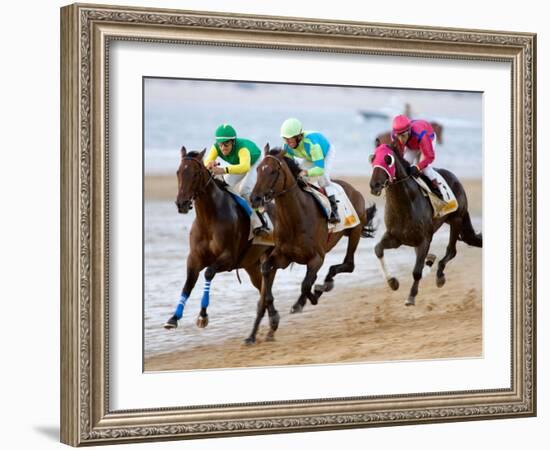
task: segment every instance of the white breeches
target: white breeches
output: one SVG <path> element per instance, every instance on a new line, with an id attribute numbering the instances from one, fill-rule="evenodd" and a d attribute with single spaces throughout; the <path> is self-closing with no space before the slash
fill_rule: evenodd
<path id="1" fill-rule="evenodd" d="M 333 161 L 335 154 L 335 150 L 333 146 L 331 146 L 324 160 L 324 174 L 320 176 L 316 177 L 310 177 L 309 180 L 313 183 L 317 183 L 320 187 L 324 188 L 328 196 L 335 195 L 336 193 L 332 185 L 330 177 Z M 303 160 L 301 165 L 306 171 L 316 166 L 313 162 L 307 160 Z"/>
<path id="2" fill-rule="evenodd" d="M 259 159 L 250 167 L 249 171 L 243 174 L 230 174 L 224 175 L 225 182 L 235 189 L 249 204 L 250 202 L 250 195 L 255 185 L 257 178 L 257 168 L 261 161 L 261 158 L 257 158 Z"/>
<path id="3" fill-rule="evenodd" d="M 404 153 L 404 158 L 410 165 L 417 164 L 423 160 L 424 158 L 420 150 L 411 150 L 407 148 Z M 431 180 L 436 179 L 436 174 L 431 165 L 427 165 L 422 171 L 423 174 L 427 176 Z M 435 153 L 436 141 L 437 137 L 435 135 L 432 144 Z"/>

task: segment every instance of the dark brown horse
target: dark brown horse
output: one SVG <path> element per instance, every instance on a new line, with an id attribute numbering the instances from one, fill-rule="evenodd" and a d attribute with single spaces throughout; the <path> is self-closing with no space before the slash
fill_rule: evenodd
<path id="1" fill-rule="evenodd" d="M 429 122 L 436 136 L 436 143 L 440 145 L 443 144 L 443 127 L 440 123 L 436 122 Z M 376 136 L 375 142 L 380 142 L 381 144 L 392 145 L 391 131 L 389 131 Z"/>
<path id="2" fill-rule="evenodd" d="M 419 186 L 407 173 L 408 164 L 402 157 L 397 149 L 388 145 L 378 145 L 372 158 L 373 170 L 370 185 L 372 194 L 378 196 L 386 188 L 386 198 L 385 219 L 386 231 L 379 243 L 374 248 L 380 263 L 385 277 L 391 289 L 397 290 L 399 286 L 398 280 L 390 275 L 384 263 L 384 250 L 397 248 L 403 245 L 415 247 L 416 261 L 413 272 L 413 284 L 405 304 L 414 305 L 425 262 L 430 267 L 434 259 L 426 259 L 434 233 L 445 223 L 450 224 L 450 237 L 444 258 L 439 261 L 436 280 L 438 288 L 445 284 L 444 270 L 447 263 L 456 256 L 456 240 L 461 240 L 471 246 L 482 247 L 482 235 L 475 233 L 470 219 L 466 194 L 463 187 L 455 175 L 445 169 L 437 169 L 454 193 L 458 204 L 458 210 L 439 219 L 434 219 L 431 205 Z"/>
<path id="3" fill-rule="evenodd" d="M 352 272 L 354 268 L 354 255 L 361 236 L 368 236 L 370 223 L 374 215 L 375 206 L 366 211 L 364 197 L 349 184 L 343 181 L 334 181 L 343 187 L 359 216 L 360 222 L 357 226 L 335 233 L 329 233 L 326 216 L 316 202 L 312 195 L 302 190 L 298 176 L 300 168 L 294 161 L 286 157 L 284 151 L 277 148 L 270 151 L 269 144 L 264 147 L 264 158 L 258 169 L 258 178 L 251 196 L 252 207 L 257 207 L 274 199 L 276 215 L 274 223 L 274 234 L 275 248 L 261 266 L 263 280 L 257 315 L 251 335 L 245 341 L 253 344 L 260 323 L 267 309 L 271 326 L 267 338 L 272 339 L 278 326 L 279 315 L 274 306 L 272 287 L 277 269 L 285 268 L 292 262 L 307 265 L 307 272 L 301 286 L 301 295 L 291 309 L 292 313 L 302 311 L 307 299 L 316 304 L 321 294 L 333 288 L 335 275 L 344 272 Z M 312 293 L 312 288 L 327 252 L 331 250 L 343 236 L 348 236 L 348 246 L 343 263 L 330 267 L 323 285 L 317 285 Z"/>
<path id="4" fill-rule="evenodd" d="M 186 214 L 194 203 L 196 214 L 189 236 L 190 250 L 187 260 L 187 276 L 176 311 L 163 327 L 170 329 L 176 328 L 178 321 L 182 317 L 183 309 L 196 283 L 200 272 L 205 268 L 205 285 L 197 325 L 202 328 L 208 324 L 208 309 L 210 284 L 216 273 L 242 268 L 248 273 L 253 285 L 260 291 L 261 285 L 260 258 L 272 248 L 253 244 L 248 240 L 250 222 L 245 211 L 234 201 L 229 193 L 221 187 L 219 183 L 204 165 L 202 160 L 205 152 L 188 152 L 182 147 L 180 164 L 177 172 L 178 190 L 176 203 L 179 213 Z"/>

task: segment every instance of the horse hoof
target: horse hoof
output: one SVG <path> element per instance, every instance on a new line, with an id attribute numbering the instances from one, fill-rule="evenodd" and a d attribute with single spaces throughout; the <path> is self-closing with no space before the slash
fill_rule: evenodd
<path id="1" fill-rule="evenodd" d="M 446 279 L 444 275 L 441 276 L 436 278 L 436 284 L 438 288 L 439 288 L 443 287 L 446 281 Z"/>
<path id="2" fill-rule="evenodd" d="M 273 333 L 271 332 L 270 332 L 266 335 L 265 340 L 267 342 L 271 342 L 275 341 L 275 337 Z"/>
<path id="3" fill-rule="evenodd" d="M 176 329 L 178 325 L 178 321 L 176 317 L 174 316 L 172 316 L 163 326 L 164 328 L 168 330 L 171 329 Z"/>
<path id="4" fill-rule="evenodd" d="M 314 294 L 317 295 L 321 295 L 324 291 L 325 293 L 325 285 L 317 284 L 315 285 L 314 286 Z"/>
<path id="5" fill-rule="evenodd" d="M 318 303 L 318 298 L 320 297 L 314 294 L 312 295 L 308 295 L 307 297 L 312 305 L 317 305 Z"/>
<path id="6" fill-rule="evenodd" d="M 253 345 L 256 343 L 256 338 L 252 336 L 250 336 L 244 340 L 244 344 L 248 346 Z"/>
<path id="7" fill-rule="evenodd" d="M 325 281 L 324 286 L 323 284 L 324 290 L 324 292 L 330 292 L 334 287 L 334 281 Z"/>
<path id="8" fill-rule="evenodd" d="M 399 289 L 399 281 L 394 277 L 387 279 L 387 282 L 390 288 L 395 291 Z"/>
<path id="9" fill-rule="evenodd" d="M 277 330 L 279 324 L 280 318 L 278 312 L 276 312 L 271 316 L 269 318 L 271 332 L 273 332 Z"/>
<path id="10" fill-rule="evenodd" d="M 425 261 L 425 265 L 429 267 L 432 267 L 437 257 L 433 254 L 428 254 L 426 257 Z"/>
<path id="11" fill-rule="evenodd" d="M 415 306 L 415 298 L 413 297 L 408 297 L 406 301 L 405 302 L 405 306 Z"/>
<path id="12" fill-rule="evenodd" d="M 301 313 L 303 309 L 303 307 L 301 304 L 297 303 L 291 307 L 290 313 L 292 314 L 297 313 Z"/>
<path id="13" fill-rule="evenodd" d="M 209 322 L 209 320 L 208 315 L 204 316 L 204 317 L 199 315 L 197 318 L 196 323 L 197 327 L 200 328 L 206 328 Z"/>

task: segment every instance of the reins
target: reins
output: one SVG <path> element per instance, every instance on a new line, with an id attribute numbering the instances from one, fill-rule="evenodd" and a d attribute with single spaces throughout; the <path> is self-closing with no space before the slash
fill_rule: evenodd
<path id="1" fill-rule="evenodd" d="M 198 190 L 191 196 L 191 200 L 193 201 L 198 197 L 204 193 L 205 193 L 207 188 L 214 178 L 211 172 L 206 168 L 202 162 L 192 157 L 186 157 L 182 159 L 189 161 L 192 161 L 199 165 L 200 170 L 205 169 L 208 174 L 209 178 L 205 185 L 200 189 L 196 189 Z M 195 172 L 193 176 L 193 187 L 194 185 L 195 178 L 198 173 L 199 172 Z"/>

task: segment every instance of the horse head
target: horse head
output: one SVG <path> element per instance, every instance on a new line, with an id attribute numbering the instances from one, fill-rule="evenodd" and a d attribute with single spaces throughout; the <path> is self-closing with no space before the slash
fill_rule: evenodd
<path id="1" fill-rule="evenodd" d="M 182 145 L 180 163 L 177 171 L 178 189 L 176 204 L 179 213 L 186 214 L 191 207 L 193 200 L 204 191 L 211 178 L 210 172 L 206 168 L 202 162 L 206 149 L 204 149 L 200 152 L 196 151 L 187 152 L 186 148 Z"/>
<path id="2" fill-rule="evenodd" d="M 264 148 L 264 157 L 257 169 L 258 175 L 256 183 L 250 197 L 252 207 L 256 208 L 272 200 L 278 195 L 282 194 L 288 190 L 290 182 L 295 183 L 296 178 L 300 170 L 298 166 L 291 160 L 285 157 L 286 151 L 279 147 L 271 149 L 268 143 Z M 292 162 L 297 167 L 292 166 Z"/>
<path id="3" fill-rule="evenodd" d="M 369 158 L 371 164 L 373 169 L 370 183 L 371 193 L 376 196 L 379 196 L 384 188 L 401 179 L 407 176 L 403 162 L 398 150 L 392 145 L 383 144 L 377 139 L 376 144 L 377 146 L 374 152 Z"/>

